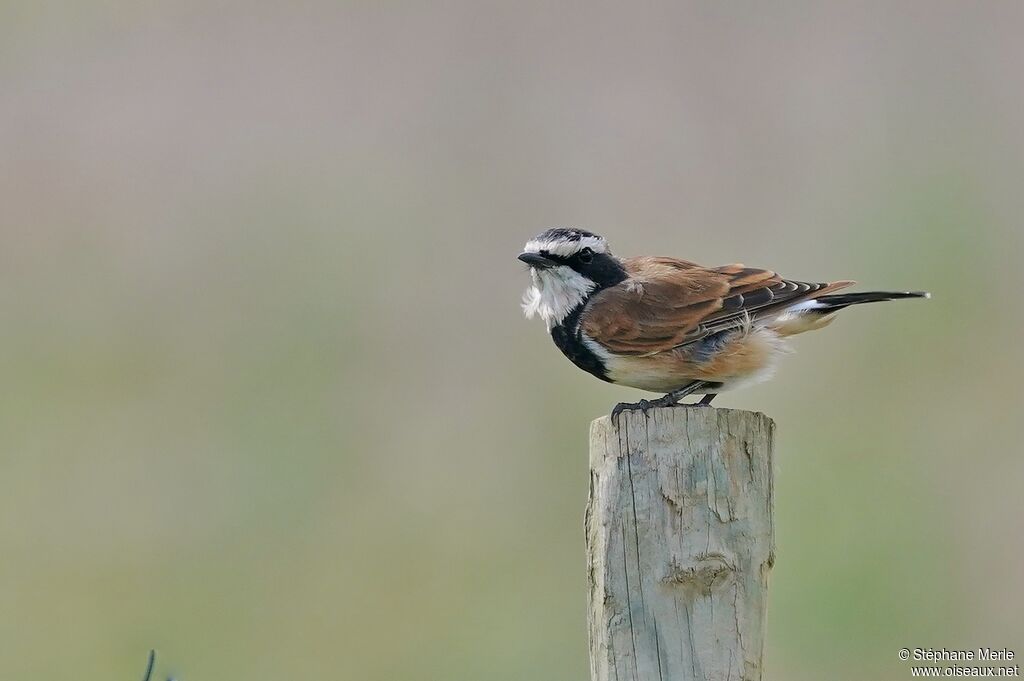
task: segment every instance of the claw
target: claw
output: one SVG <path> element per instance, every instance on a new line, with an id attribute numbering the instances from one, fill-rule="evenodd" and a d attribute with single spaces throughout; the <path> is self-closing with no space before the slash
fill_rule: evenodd
<path id="1" fill-rule="evenodd" d="M 641 410 L 646 416 L 653 403 L 645 399 L 635 403 L 627 403 L 621 402 L 615 405 L 611 413 L 611 419 L 614 426 L 618 427 L 619 416 L 624 411 L 628 411 Z"/>

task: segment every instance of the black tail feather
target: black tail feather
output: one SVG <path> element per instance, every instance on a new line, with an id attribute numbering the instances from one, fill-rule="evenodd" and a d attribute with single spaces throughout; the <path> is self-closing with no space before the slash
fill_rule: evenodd
<path id="1" fill-rule="evenodd" d="M 867 292 L 827 295 L 816 298 L 815 302 L 824 307 L 816 307 L 815 311 L 828 312 L 834 312 L 851 305 L 866 303 L 915 298 L 929 298 L 930 294 L 926 292 L 879 292 Z"/>

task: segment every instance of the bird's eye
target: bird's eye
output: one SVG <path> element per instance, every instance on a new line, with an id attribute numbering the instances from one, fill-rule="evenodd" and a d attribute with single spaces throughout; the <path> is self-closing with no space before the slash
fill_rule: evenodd
<path id="1" fill-rule="evenodd" d="M 582 263 L 587 264 L 593 261 L 593 253 L 592 249 L 588 247 L 584 247 L 584 248 L 580 250 L 577 256 L 578 260 Z"/>

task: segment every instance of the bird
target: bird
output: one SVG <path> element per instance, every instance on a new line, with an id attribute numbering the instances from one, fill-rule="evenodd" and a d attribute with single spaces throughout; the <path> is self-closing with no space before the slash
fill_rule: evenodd
<path id="1" fill-rule="evenodd" d="M 788 352 L 786 338 L 830 325 L 836 313 L 850 306 L 874 302 L 931 297 L 925 291 L 835 293 L 857 283 L 849 280 L 814 283 L 787 279 L 770 270 L 737 264 L 709 267 L 678 258 L 654 256 L 619 258 L 612 253 L 605 238 L 583 229 L 555 227 L 545 231 L 528 241 L 518 259 L 528 266 L 531 282 L 522 299 L 524 316 L 543 320 L 555 345 L 576 366 L 605 382 L 665 394 L 659 399 L 617 403 L 611 413 L 614 421 L 621 412 L 673 406 L 709 406 L 719 393 L 770 379 L 780 357 Z M 681 405 L 682 397 L 702 393 L 700 402 Z"/>

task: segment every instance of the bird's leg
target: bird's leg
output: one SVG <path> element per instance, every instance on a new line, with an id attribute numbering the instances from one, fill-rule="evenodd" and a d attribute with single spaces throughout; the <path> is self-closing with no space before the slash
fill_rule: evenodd
<path id="1" fill-rule="evenodd" d="M 697 406 L 709 406 L 713 400 L 717 397 L 718 393 L 707 393 L 697 404 Z"/>
<path id="2" fill-rule="evenodd" d="M 650 408 L 655 407 L 677 406 L 680 399 L 696 391 L 706 388 L 714 388 L 721 384 L 705 381 L 694 381 L 678 389 L 670 392 L 662 397 L 655 400 L 641 400 L 635 403 L 619 403 L 613 409 L 611 415 L 613 423 L 617 424 L 618 416 L 623 411 L 640 410 L 646 415 Z M 706 397 L 701 401 L 702 405 L 709 403 L 710 399 Z M 695 405 L 679 405 L 683 406 L 697 406 Z M 710 398 L 713 399 L 713 393 Z"/>
<path id="3" fill-rule="evenodd" d="M 714 386 L 715 384 L 711 382 L 701 381 L 694 381 L 678 389 L 670 392 L 664 396 L 650 402 L 652 406 L 666 407 L 667 406 L 676 406 L 682 398 L 706 387 Z M 691 405 L 682 405 L 685 406 L 693 406 Z"/>

